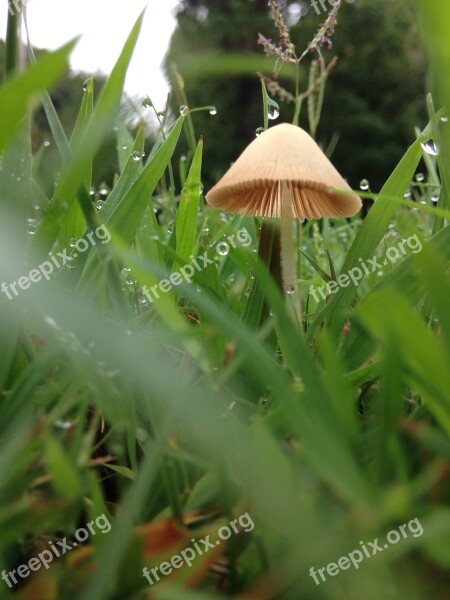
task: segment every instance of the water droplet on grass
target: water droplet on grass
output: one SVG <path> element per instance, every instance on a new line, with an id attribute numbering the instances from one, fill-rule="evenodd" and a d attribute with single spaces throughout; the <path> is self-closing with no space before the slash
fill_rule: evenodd
<path id="1" fill-rule="evenodd" d="M 228 242 L 220 242 L 217 246 L 217 250 L 218 254 L 222 256 L 226 256 L 229 252 L 229 247 L 227 243 Z"/>
<path id="2" fill-rule="evenodd" d="M 258 138 L 265 130 L 264 129 L 264 128 L 265 127 L 260 127 L 256 129 L 255 133 Z"/>
<path id="3" fill-rule="evenodd" d="M 186 105 L 181 105 L 179 111 L 181 116 L 186 116 L 189 112 L 189 107 Z"/>
<path id="4" fill-rule="evenodd" d="M 132 153 L 132 157 L 135 162 L 137 162 L 141 160 L 142 156 L 139 152 L 135 151 Z"/>
<path id="5" fill-rule="evenodd" d="M 213 116 L 217 115 L 218 110 L 217 109 L 216 107 L 211 107 L 209 110 L 209 114 Z"/>
<path id="6" fill-rule="evenodd" d="M 360 188 L 362 191 L 366 191 L 369 190 L 370 184 L 369 186 L 369 181 L 366 179 L 362 179 L 360 183 Z"/>
<path id="7" fill-rule="evenodd" d="M 267 115 L 269 120 L 275 120 L 279 117 L 280 111 L 276 107 L 272 106 L 270 107 L 269 108 L 268 115 Z"/>
<path id="8" fill-rule="evenodd" d="M 425 177 L 423 173 L 417 173 L 415 177 L 416 181 L 419 182 L 423 182 L 425 179 Z"/>
<path id="9" fill-rule="evenodd" d="M 433 139 L 429 139 L 428 141 L 422 143 L 421 146 L 424 151 L 428 154 L 432 156 L 437 156 L 438 154 L 438 150 L 436 145 Z"/>
<path id="10" fill-rule="evenodd" d="M 30 218 L 28 219 L 27 220 L 27 231 L 29 235 L 33 235 L 36 233 L 37 225 L 37 221 L 34 219 Z"/>
<path id="11" fill-rule="evenodd" d="M 286 287 L 286 292 L 289 296 L 290 295 L 294 294 L 295 290 L 294 286 L 290 285 Z"/>

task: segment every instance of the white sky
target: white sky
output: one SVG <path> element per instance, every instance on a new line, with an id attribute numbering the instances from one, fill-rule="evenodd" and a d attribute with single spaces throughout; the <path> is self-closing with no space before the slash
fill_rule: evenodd
<path id="1" fill-rule="evenodd" d="M 41 48 L 56 49 L 78 35 L 82 36 L 72 55 L 71 61 L 73 69 L 94 72 L 99 70 L 108 74 L 115 62 L 138 15 L 147 6 L 147 10 L 141 34 L 127 77 L 126 90 L 129 94 L 149 95 L 161 111 L 169 91 L 160 67 L 176 23 L 173 12 L 179 0 L 28 0 L 28 19 L 31 39 L 34 46 Z M 0 0 L 0 37 L 5 37 L 8 4 L 12 4 L 12 0 Z"/>

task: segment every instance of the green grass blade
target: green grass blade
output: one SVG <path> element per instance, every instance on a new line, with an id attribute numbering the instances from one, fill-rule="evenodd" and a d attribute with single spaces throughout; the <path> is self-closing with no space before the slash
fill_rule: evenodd
<path id="1" fill-rule="evenodd" d="M 176 241 L 176 252 L 185 263 L 190 262 L 190 257 L 194 250 L 196 235 L 198 212 L 200 203 L 201 185 L 201 175 L 203 140 L 200 140 L 193 158 L 186 182 L 183 189 L 175 223 Z"/>

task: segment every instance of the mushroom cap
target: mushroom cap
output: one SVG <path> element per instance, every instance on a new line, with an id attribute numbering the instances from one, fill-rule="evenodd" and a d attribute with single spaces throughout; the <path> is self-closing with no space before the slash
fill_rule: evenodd
<path id="1" fill-rule="evenodd" d="M 251 143 L 215 186 L 207 193 L 206 200 L 209 205 L 230 213 L 281 218 L 281 201 L 280 184 L 285 182 L 291 191 L 293 216 L 299 219 L 308 219 L 324 217 L 343 217 L 352 216 L 360 210 L 362 203 L 309 134 L 299 127 L 284 123 L 266 130 Z M 333 193 L 336 189 L 349 193 Z"/>

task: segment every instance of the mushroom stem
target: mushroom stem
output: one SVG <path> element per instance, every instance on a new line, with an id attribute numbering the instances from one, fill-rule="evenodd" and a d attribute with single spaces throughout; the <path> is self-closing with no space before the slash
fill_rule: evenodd
<path id="1" fill-rule="evenodd" d="M 292 205 L 293 201 L 292 194 L 292 190 L 287 182 L 283 181 L 278 184 L 278 191 L 281 207 L 281 223 L 280 227 L 281 239 L 281 262 L 283 290 L 287 298 L 292 304 L 300 326 L 302 322 L 302 317 L 301 302 L 299 294 L 299 289 L 297 281 L 296 267 L 293 246 L 293 214 Z"/>

